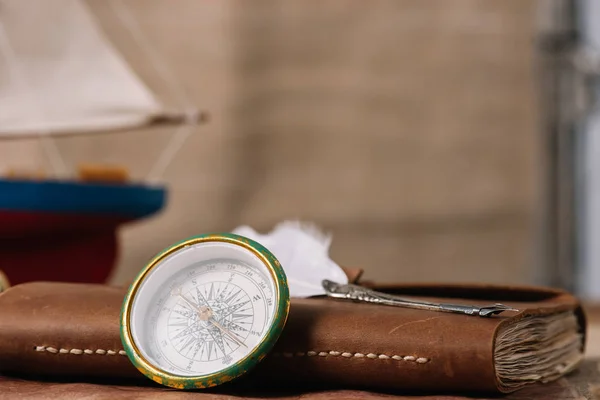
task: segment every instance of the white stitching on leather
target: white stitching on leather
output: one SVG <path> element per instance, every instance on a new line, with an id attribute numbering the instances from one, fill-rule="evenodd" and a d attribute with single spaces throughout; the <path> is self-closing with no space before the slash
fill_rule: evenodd
<path id="1" fill-rule="evenodd" d="M 271 355 L 275 357 L 282 356 L 287 358 L 309 356 L 307 357 L 318 356 L 322 357 L 333 356 L 335 357 L 340 356 L 347 358 L 362 358 L 386 360 L 391 359 L 401 361 L 415 362 L 423 365 L 431 360 L 425 357 L 405 356 L 368 353 L 366 354 L 357 352 L 357 353 L 333 351 L 308 351 L 306 352 L 298 352 L 294 353 L 290 352 L 278 353 L 274 353 Z M 69 354 L 80 355 L 84 354 L 113 355 L 126 355 L 126 351 L 122 350 L 116 351 L 99 349 L 95 350 L 85 349 L 66 349 L 62 348 L 58 349 L 50 346 L 35 346 L 35 351 L 40 352 L 48 352 L 54 354 Z"/>
<path id="2" fill-rule="evenodd" d="M 310 357 L 317 356 L 323 357 L 332 356 L 336 357 L 340 356 L 346 358 L 366 358 L 376 360 L 387 360 L 392 359 L 398 361 L 414 362 L 420 364 L 424 364 L 430 362 L 430 359 L 425 357 L 405 356 L 370 353 L 357 353 L 334 351 L 308 351 L 306 352 L 295 352 L 297 353 L 286 352 L 282 353 L 278 352 L 272 353 L 272 356 L 277 357 L 281 356 L 286 357 L 301 357 L 306 356 Z"/>
<path id="3" fill-rule="evenodd" d="M 122 350 L 117 351 L 113 350 L 109 350 L 99 349 L 95 350 L 87 349 L 75 349 L 77 348 L 70 349 L 66 349 L 62 348 L 58 349 L 54 347 L 48 346 L 35 346 L 34 349 L 38 352 L 46 352 L 54 354 L 60 353 L 61 354 L 69 354 L 80 355 L 85 354 L 90 355 L 94 354 L 103 355 L 126 355 L 126 351 Z"/>
<path id="4" fill-rule="evenodd" d="M 360 358 L 379 359 L 384 360 L 391 359 L 401 361 L 415 362 L 423 365 L 431 360 L 424 357 L 404 356 L 369 353 L 356 353 L 333 351 L 324 352 L 308 351 L 306 352 L 299 352 L 293 353 L 289 352 L 279 353 L 273 353 L 272 356 L 283 356 L 287 358 L 293 357 L 314 356 L 318 356 L 322 357 L 333 356 L 335 357 L 340 356 L 347 358 Z M 94 351 L 89 349 L 66 349 L 62 348 L 58 349 L 50 346 L 35 346 L 35 351 L 40 352 L 48 352 L 54 354 L 69 354 L 80 355 L 84 354 L 113 355 L 127 355 L 123 349 L 118 351 L 98 349 Z"/>

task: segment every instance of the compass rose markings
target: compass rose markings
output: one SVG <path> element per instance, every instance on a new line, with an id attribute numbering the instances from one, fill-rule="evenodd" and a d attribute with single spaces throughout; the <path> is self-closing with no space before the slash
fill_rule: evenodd
<path id="1" fill-rule="evenodd" d="M 209 345 L 214 342 L 225 355 L 225 348 L 224 348 L 222 335 L 218 329 L 213 327 L 208 327 L 207 331 L 213 339 L 213 341 L 208 343 L 210 344 Z M 210 351 L 209 353 L 209 360 L 210 358 Z M 216 334 L 213 333 L 214 330 Z M 216 355 L 216 350 L 215 353 Z"/>
<path id="2" fill-rule="evenodd" d="M 185 320 L 178 322 L 174 322 L 168 323 L 168 326 L 171 327 L 186 327 L 188 326 L 188 322 Z"/>
<path id="3" fill-rule="evenodd" d="M 227 289 L 227 287 L 224 288 L 226 289 L 221 290 L 219 294 L 216 296 L 216 300 L 218 301 L 222 301 L 223 296 L 224 296 Z"/>
<path id="4" fill-rule="evenodd" d="M 241 291 L 241 289 L 239 290 L 233 295 L 224 300 L 224 302 L 229 304 Z"/>
<path id="5" fill-rule="evenodd" d="M 200 358 L 201 360 L 204 354 L 205 348 L 207 343 L 208 342 L 205 341 L 201 342 L 200 347 Z"/>
<path id="6" fill-rule="evenodd" d="M 170 331 L 169 338 L 180 355 L 191 360 L 202 361 L 214 361 L 222 358 L 224 364 L 229 364 L 232 360 L 230 354 L 235 352 L 240 346 L 247 347 L 244 343 L 254 322 L 254 306 L 251 299 L 244 289 L 231 282 L 211 281 L 193 285 L 187 293 L 183 294 L 183 287 L 171 288 L 171 294 L 182 298 L 170 309 L 170 317 L 167 325 Z"/>
<path id="7" fill-rule="evenodd" d="M 222 318 L 228 317 L 230 315 L 244 306 L 250 302 L 250 299 L 246 301 L 232 305 L 222 310 Z"/>
<path id="8" fill-rule="evenodd" d="M 248 324 L 240 321 L 236 322 L 230 321 L 228 321 L 223 324 L 227 327 L 227 328 L 233 331 L 237 331 L 248 332 L 248 329 L 245 328 L 237 324 L 241 323 Z"/>
<path id="9" fill-rule="evenodd" d="M 200 349 L 203 345 L 203 342 L 196 340 L 196 342 L 194 346 L 194 351 L 191 357 L 192 361 L 195 358 L 198 353 Z"/>
<path id="10" fill-rule="evenodd" d="M 194 336 L 190 335 L 184 343 L 180 350 L 180 352 L 182 352 L 192 344 L 195 342 L 196 342 L 196 338 Z M 189 348 L 188 351 L 186 352 L 186 356 L 189 352 Z"/>
<path id="11" fill-rule="evenodd" d="M 230 296 L 233 292 L 235 290 L 235 286 L 233 286 L 227 285 L 224 290 L 223 290 L 219 296 L 219 300 L 222 301 L 227 301 L 223 299 L 226 296 Z M 227 289 L 229 288 L 229 290 L 227 293 Z"/>
<path id="12" fill-rule="evenodd" d="M 234 314 L 236 313 L 232 314 L 232 318 L 233 320 L 242 319 L 254 316 L 251 314 Z"/>
<path id="13" fill-rule="evenodd" d="M 185 309 L 183 310 L 173 310 L 173 311 L 182 316 L 186 318 L 192 318 L 193 314 L 186 309 L 182 306 L 181 307 Z"/>
<path id="14" fill-rule="evenodd" d="M 174 340 L 177 339 L 182 338 L 189 335 L 193 335 L 193 333 L 195 333 L 199 331 L 198 327 L 197 327 L 193 325 L 183 330 L 176 335 L 172 338 L 170 339 Z"/>
<path id="15" fill-rule="evenodd" d="M 237 343 L 227 336 L 224 336 L 224 343 L 228 346 L 231 351 L 233 351 L 236 349 L 230 344 L 232 344 L 235 346 L 239 347 L 238 343 Z"/>
<path id="16" fill-rule="evenodd" d="M 197 286 L 196 288 L 196 292 L 198 299 L 198 303 L 205 306 L 209 307 L 208 301 L 206 299 L 202 294 L 200 291 L 200 290 Z"/>
<path id="17" fill-rule="evenodd" d="M 189 310 L 192 314 L 192 316 L 195 312 L 196 314 L 196 310 L 189 304 L 185 302 L 181 303 L 177 303 L 177 305 L 178 305 L 185 309 L 185 310 Z"/>
<path id="18" fill-rule="evenodd" d="M 236 344 L 236 343 L 232 341 L 229 337 L 225 337 L 226 340 L 224 342 L 227 347 L 232 351 L 234 350 L 234 349 L 230 343 L 232 343 Z"/>
<path id="19" fill-rule="evenodd" d="M 209 291 L 207 298 L 207 300 L 213 300 L 214 290 L 214 283 L 215 282 L 211 283 Z"/>
<path id="20" fill-rule="evenodd" d="M 213 341 L 209 341 L 208 344 L 208 359 L 210 360 L 212 353 L 214 345 L 214 343 Z"/>

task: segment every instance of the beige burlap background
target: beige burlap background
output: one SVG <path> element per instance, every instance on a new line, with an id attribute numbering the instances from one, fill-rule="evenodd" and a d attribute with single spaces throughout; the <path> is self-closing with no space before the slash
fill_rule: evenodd
<path id="1" fill-rule="evenodd" d="M 386 0 L 368 1 L 186 1 L 127 0 L 144 32 L 180 78 L 194 103 L 211 111 L 213 122 L 195 133 L 165 176 L 172 190 L 167 209 L 158 217 L 124 228 L 122 259 L 112 281 L 122 282 L 131 278 L 149 256 L 172 242 L 196 233 L 231 229 L 243 223 L 265 231 L 282 219 L 299 218 L 316 222 L 335 235 L 331 254 L 339 263 L 366 268 L 366 276 L 382 280 L 418 280 L 524 282 L 531 280 L 534 249 L 539 144 L 537 139 L 533 57 L 534 1 L 500 1 Z M 72 166 L 80 162 L 110 162 L 126 164 L 135 178 L 143 178 L 172 132 L 162 128 L 105 136 L 58 139 L 59 148 Z M 138 73 L 167 102 L 174 101 L 143 53 L 104 2 L 89 2 L 104 28 Z M 2 144 L 2 163 L 15 164 L 42 158 L 34 142 Z"/>

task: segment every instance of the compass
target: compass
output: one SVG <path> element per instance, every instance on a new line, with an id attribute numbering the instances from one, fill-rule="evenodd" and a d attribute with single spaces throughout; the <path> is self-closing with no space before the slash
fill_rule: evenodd
<path id="1" fill-rule="evenodd" d="M 147 377 L 163 385 L 181 389 L 207 388 L 227 382 L 247 372 L 265 357 L 277 340 L 286 322 L 289 309 L 289 292 L 284 271 L 274 255 L 258 243 L 242 236 L 228 234 L 208 234 L 190 238 L 174 245 L 161 252 L 144 268 L 131 286 L 125 298 L 121 315 L 121 338 L 129 360 Z"/>

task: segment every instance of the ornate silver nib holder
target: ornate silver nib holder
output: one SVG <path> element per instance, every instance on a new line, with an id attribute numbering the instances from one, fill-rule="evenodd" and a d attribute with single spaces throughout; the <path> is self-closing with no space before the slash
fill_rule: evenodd
<path id="1" fill-rule="evenodd" d="M 501 304 L 496 304 L 478 307 L 478 306 L 465 305 L 408 300 L 397 296 L 375 291 L 361 286 L 350 284 L 340 284 L 327 280 L 323 280 L 322 284 L 328 296 L 334 298 L 345 299 L 357 301 L 400 307 L 442 312 L 458 313 L 472 316 L 489 317 L 507 311 L 518 311 L 520 310 Z"/>

